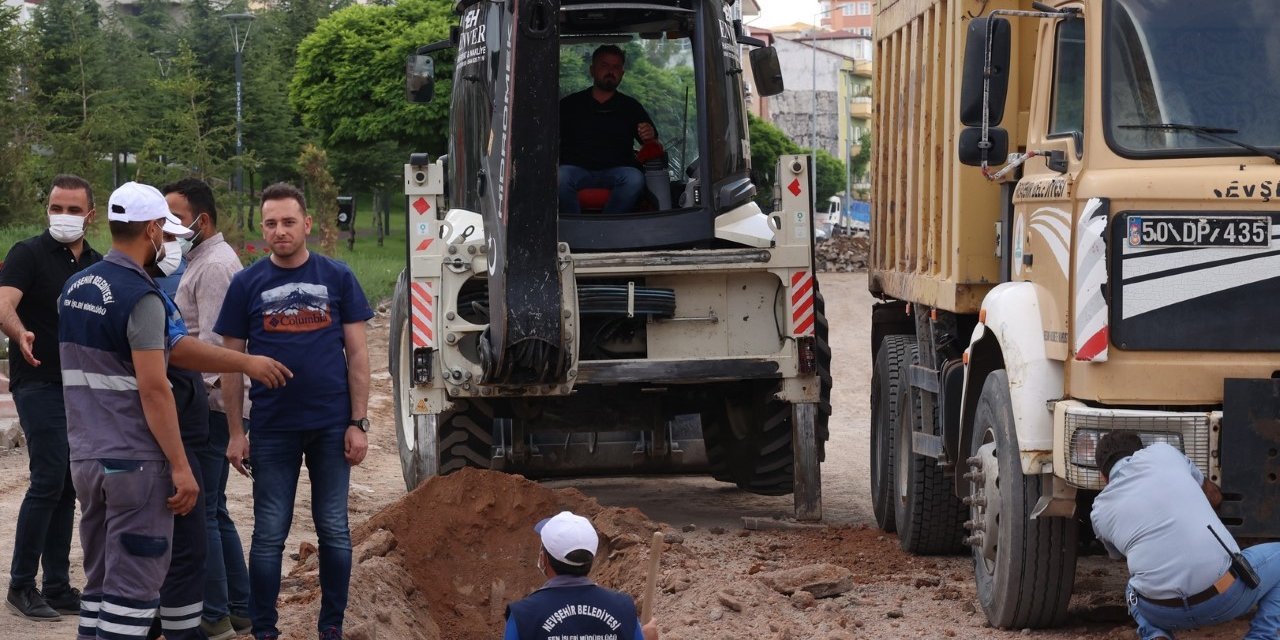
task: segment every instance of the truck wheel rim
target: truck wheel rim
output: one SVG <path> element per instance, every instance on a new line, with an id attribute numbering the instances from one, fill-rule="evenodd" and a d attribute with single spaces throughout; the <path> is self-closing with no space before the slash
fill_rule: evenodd
<path id="1" fill-rule="evenodd" d="M 992 574 L 997 561 L 1001 513 L 1000 479 L 996 442 L 988 441 L 978 449 L 975 463 L 971 465 L 971 470 L 974 474 L 970 482 L 971 512 L 972 521 L 981 527 L 975 532 L 975 537 L 979 538 L 974 545 L 980 554 L 987 572 Z"/>

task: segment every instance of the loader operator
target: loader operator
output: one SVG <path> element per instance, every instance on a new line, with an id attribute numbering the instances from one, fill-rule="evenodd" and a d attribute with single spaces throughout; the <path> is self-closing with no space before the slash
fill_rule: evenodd
<path id="1" fill-rule="evenodd" d="M 637 100 L 616 90 L 624 77 L 625 54 L 618 46 L 602 45 L 593 52 L 590 70 L 594 86 L 566 96 L 560 100 L 560 124 L 559 206 L 561 212 L 578 213 L 581 209 L 578 199 L 578 190 L 586 188 L 606 188 L 611 190 L 609 198 L 603 209 L 603 213 L 626 213 L 634 210 L 645 186 L 644 176 L 635 159 L 634 141 L 639 140 L 643 144 L 657 141 L 657 133 L 649 114 Z"/>
<path id="2" fill-rule="evenodd" d="M 1157 443 L 1145 448 L 1134 432 L 1110 432 L 1101 438 L 1096 449 L 1096 462 L 1106 485 L 1093 504 L 1091 519 L 1096 534 L 1114 559 L 1126 558 L 1130 575 L 1125 598 L 1142 640 L 1173 639 L 1173 631 L 1222 623 L 1242 615 L 1258 605 L 1245 640 L 1276 639 L 1280 622 L 1280 543 L 1258 544 L 1243 551 L 1242 560 L 1256 573 L 1258 586 L 1249 588 L 1249 574 L 1232 555 L 1239 547 L 1213 511 L 1223 499 L 1219 491 L 1186 456 L 1168 444 Z M 1213 536 L 1209 528 L 1221 538 L 1221 545 Z"/>

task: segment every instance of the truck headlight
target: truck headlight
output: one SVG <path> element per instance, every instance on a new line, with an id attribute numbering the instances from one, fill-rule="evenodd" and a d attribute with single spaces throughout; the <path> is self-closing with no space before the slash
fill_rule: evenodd
<path id="1" fill-rule="evenodd" d="M 1090 468 L 1096 468 L 1096 451 L 1098 443 L 1103 435 L 1109 431 L 1093 429 L 1079 429 L 1073 433 L 1070 448 L 1070 459 L 1072 464 Z M 1164 443 L 1174 447 L 1180 451 L 1184 451 L 1182 434 L 1174 432 L 1137 432 L 1144 446 L 1149 446 L 1156 443 Z"/>

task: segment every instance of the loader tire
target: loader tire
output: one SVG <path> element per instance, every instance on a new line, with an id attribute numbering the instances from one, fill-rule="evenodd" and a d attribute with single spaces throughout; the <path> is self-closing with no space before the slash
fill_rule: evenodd
<path id="1" fill-rule="evenodd" d="M 1058 517 L 1040 517 L 1034 520 L 1029 517 L 1042 494 L 1040 476 L 1023 474 L 1011 407 L 1008 377 L 1003 369 L 987 375 L 977 406 L 970 455 L 975 459 L 968 469 L 978 474 L 969 484 L 969 494 L 975 498 L 970 508 L 970 519 L 977 525 L 971 542 L 978 598 L 990 624 L 1003 629 L 1055 627 L 1065 622 L 1073 586 L 1077 555 L 1079 527 L 1075 519 Z"/>
<path id="2" fill-rule="evenodd" d="M 475 399 L 454 399 L 454 410 L 440 414 L 438 418 L 439 458 L 439 475 L 446 475 L 466 467 L 487 469 L 491 467 L 494 416 L 492 407 L 489 403 Z"/>
<path id="3" fill-rule="evenodd" d="M 953 485 L 935 459 L 913 452 L 912 435 L 915 431 L 939 436 L 936 403 L 926 412 L 923 392 L 906 385 L 904 377 L 897 399 L 895 443 L 897 455 L 894 461 L 894 495 L 895 525 L 901 548 L 910 553 L 924 555 L 961 553 L 964 534 L 963 523 L 967 509 L 954 494 Z M 907 346 L 902 368 L 905 373 L 909 364 L 918 364 L 918 345 L 913 341 Z"/>
<path id="4" fill-rule="evenodd" d="M 733 483 L 743 490 L 763 495 L 787 495 L 794 490 L 794 463 L 792 417 L 793 404 L 773 399 L 777 392 L 776 388 L 767 392 L 750 392 L 734 394 L 723 398 L 722 405 L 702 414 L 703 433 L 711 474 L 717 480 Z M 828 322 L 825 316 L 825 305 L 820 293 L 815 293 L 815 345 L 818 358 L 818 376 L 821 388 L 815 414 L 815 428 L 819 460 L 823 459 L 831 412 L 831 351 L 828 341 Z"/>
<path id="5" fill-rule="evenodd" d="M 414 415 L 410 398 L 411 382 L 411 345 L 410 341 L 407 273 L 402 271 L 396 283 L 390 311 L 389 368 L 392 382 L 396 433 L 403 480 L 409 492 L 435 473 L 436 461 L 430 447 L 419 447 L 419 418 Z"/>
<path id="6" fill-rule="evenodd" d="M 894 489 L 897 417 L 899 394 L 906 390 L 907 348 L 914 340 L 914 336 L 900 335 L 891 335 L 884 338 L 876 355 L 871 384 L 870 467 L 870 485 L 874 516 L 877 524 L 881 530 L 890 533 L 896 531 Z"/>

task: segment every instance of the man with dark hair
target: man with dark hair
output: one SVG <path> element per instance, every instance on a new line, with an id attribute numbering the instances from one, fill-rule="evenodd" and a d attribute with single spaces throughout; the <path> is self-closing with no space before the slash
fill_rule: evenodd
<path id="1" fill-rule="evenodd" d="M 1280 543 L 1259 544 L 1242 552 L 1261 579 L 1257 588 L 1250 588 L 1233 570 L 1231 553 L 1240 549 L 1214 511 L 1223 499 L 1219 490 L 1184 454 L 1162 441 L 1144 448 L 1137 433 L 1117 431 L 1105 434 L 1096 445 L 1095 460 L 1105 485 L 1094 502 L 1091 515 L 1094 532 L 1114 559 L 1126 559 L 1130 576 L 1125 596 L 1141 640 L 1173 639 L 1172 632 L 1231 620 L 1258 606 L 1246 639 L 1276 638 L 1280 628 Z M 1213 532 L 1229 547 L 1227 551 L 1214 539 Z"/>
<path id="2" fill-rule="evenodd" d="M 238 531 L 228 512 L 226 498 L 229 465 L 225 455 L 229 441 L 228 416 L 218 376 L 206 374 L 203 379 L 208 401 L 208 444 L 199 448 L 204 492 L 204 515 L 206 519 L 207 567 L 202 626 L 211 640 L 224 640 L 234 633 L 247 633 L 251 628 L 248 612 L 249 585 L 248 572 Z M 188 268 L 178 287 L 175 301 L 185 321 L 189 335 L 214 346 L 223 346 L 223 339 L 212 330 L 231 280 L 242 268 L 239 257 L 217 229 L 216 203 L 212 190 L 204 181 L 194 178 L 185 178 L 161 188 L 171 210 L 193 234 L 186 244 Z"/>
<path id="3" fill-rule="evenodd" d="M 542 541 L 537 565 L 549 579 L 540 589 L 529 596 L 508 606 L 504 640 L 545 640 L 552 637 L 597 637 L 621 640 L 658 640 L 659 632 L 655 621 L 642 626 L 636 612 L 635 604 L 630 596 L 599 586 L 588 578 L 598 546 L 598 535 L 590 521 L 568 510 L 538 522 L 534 529 Z"/>
<path id="4" fill-rule="evenodd" d="M 589 88 L 563 97 L 560 102 L 560 140 L 559 203 L 561 212 L 576 213 L 580 211 L 577 193 L 582 188 L 610 188 L 611 192 L 603 213 L 626 213 L 634 209 L 645 187 L 644 176 L 635 158 L 634 142 L 649 143 L 658 139 L 651 117 L 639 102 L 617 90 L 625 73 L 625 54 L 618 46 L 602 45 L 594 51 L 589 71 L 594 84 Z"/>
<path id="5" fill-rule="evenodd" d="M 160 605 L 160 588 L 168 569 L 172 550 L 173 516 L 189 513 L 199 499 L 199 486 L 183 448 L 174 399 L 167 375 L 170 345 L 166 339 L 166 314 L 161 292 L 145 270 L 163 259 L 163 230 L 169 210 L 163 197 L 155 187 L 129 182 L 111 194 L 108 213 L 113 249 L 99 262 L 69 280 L 59 300 L 59 341 L 72 476 L 81 508 L 80 538 L 84 556 L 86 583 L 81 603 L 78 637 L 145 638 Z"/>
<path id="6" fill-rule="evenodd" d="M 34 620 L 59 620 L 61 613 L 79 613 L 79 591 L 70 585 L 69 558 L 75 507 L 75 493 L 70 473 L 66 420 L 58 345 L 57 299 L 68 278 L 102 259 L 83 237 L 96 215 L 90 183 L 75 175 L 58 175 L 52 182 L 47 209 L 48 229 L 39 235 L 17 243 L 11 248 L 0 272 L 0 326 L 9 338 L 10 387 L 25 436 L 29 458 L 30 482 L 17 516 L 7 607 L 16 614 Z M 43 590 L 36 589 L 36 574 L 43 564 Z"/>
<path id="7" fill-rule="evenodd" d="M 250 390 L 252 446 L 238 420 L 244 384 L 239 376 L 224 376 L 223 401 L 227 409 L 230 437 L 226 458 L 243 474 L 245 460 L 252 456 L 254 512 L 255 517 L 249 565 L 251 590 L 249 612 L 257 640 L 278 639 L 276 599 L 279 593 L 282 557 L 291 522 L 300 469 L 305 459 L 311 483 L 311 507 L 319 545 L 321 600 L 318 627 L 321 640 L 341 639 L 352 563 L 347 509 L 351 467 L 360 464 L 367 453 L 367 409 L 370 377 L 365 322 L 374 315 L 351 269 L 341 262 L 307 251 L 306 240 L 312 225 L 302 192 L 288 184 L 276 184 L 263 189 L 260 224 L 272 254 L 233 276 L 214 330 L 228 348 L 275 357 L 296 373 L 288 386 L 273 391 L 255 383 Z"/>

